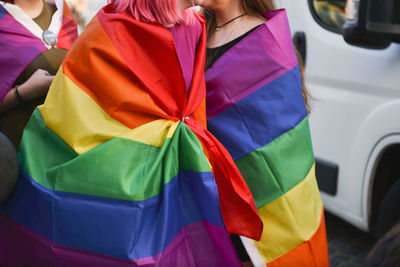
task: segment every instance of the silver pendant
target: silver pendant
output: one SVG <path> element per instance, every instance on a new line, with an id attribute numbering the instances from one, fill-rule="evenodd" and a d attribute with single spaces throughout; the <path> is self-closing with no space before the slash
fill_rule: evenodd
<path id="1" fill-rule="evenodd" d="M 58 39 L 56 34 L 51 31 L 47 30 L 43 32 L 42 37 L 44 42 L 48 45 L 53 47 L 58 43 Z"/>

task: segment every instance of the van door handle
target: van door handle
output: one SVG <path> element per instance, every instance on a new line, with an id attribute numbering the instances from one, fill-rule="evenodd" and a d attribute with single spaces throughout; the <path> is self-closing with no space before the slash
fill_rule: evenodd
<path id="1" fill-rule="evenodd" d="M 299 31 L 297 32 L 295 32 L 293 36 L 293 41 L 296 48 L 299 53 L 300 53 L 303 63 L 304 67 L 306 64 L 306 54 L 307 50 L 306 45 L 306 36 L 305 32 Z"/>

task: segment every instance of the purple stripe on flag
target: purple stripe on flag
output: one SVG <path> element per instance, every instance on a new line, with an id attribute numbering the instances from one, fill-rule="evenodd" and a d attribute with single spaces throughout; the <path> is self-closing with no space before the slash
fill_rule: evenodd
<path id="1" fill-rule="evenodd" d="M 266 16 L 269 20 L 224 54 L 211 68 L 206 71 L 207 91 L 207 118 L 210 119 L 217 115 L 247 96 L 293 69 L 297 64 L 297 58 L 295 53 L 286 15 L 286 11 L 279 11 L 267 13 Z"/>
<path id="2" fill-rule="evenodd" d="M 7 11 L 0 5 L 0 45 L 1 49 L 0 58 L 0 103 L 13 85 L 15 81 L 24 69 L 41 53 L 46 50 L 46 48 L 41 40 L 35 36 L 21 24 L 17 21 L 8 13 L 3 13 Z"/>
<path id="3" fill-rule="evenodd" d="M 0 263 L 6 264 L 12 266 L 109 266 L 117 267 L 134 266 L 242 266 L 230 241 L 229 235 L 224 227 L 220 227 L 214 226 L 206 221 L 198 222 L 185 226 L 173 240 L 169 244 L 161 254 L 155 256 L 132 261 L 98 254 L 65 246 L 54 243 L 50 240 L 11 220 L 2 214 L 0 214 L 0 251 L 4 252 L 0 258 Z"/>

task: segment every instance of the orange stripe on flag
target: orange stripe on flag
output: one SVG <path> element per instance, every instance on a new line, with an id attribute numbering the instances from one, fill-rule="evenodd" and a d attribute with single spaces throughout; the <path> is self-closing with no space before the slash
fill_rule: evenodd
<path id="1" fill-rule="evenodd" d="M 87 27 L 71 50 L 63 65 L 64 74 L 68 76 L 76 85 L 92 97 L 107 113 L 107 114 L 130 128 L 134 128 L 157 119 L 163 118 L 170 119 L 167 115 L 154 101 L 147 91 L 141 89 L 140 81 L 136 80 L 126 65 L 121 58 L 96 17 L 95 17 Z M 119 66 L 117 69 L 113 66 Z"/>
<path id="2" fill-rule="evenodd" d="M 284 255 L 271 262 L 267 263 L 267 267 L 290 267 L 294 266 L 305 267 L 326 267 L 330 266 L 329 261 L 327 242 L 325 222 L 324 211 L 322 211 L 321 217 L 321 221 L 319 227 L 310 240 L 301 244 Z"/>
<path id="3" fill-rule="evenodd" d="M 69 7 L 64 0 L 63 9 L 63 16 L 74 20 L 74 18 L 72 13 Z"/>

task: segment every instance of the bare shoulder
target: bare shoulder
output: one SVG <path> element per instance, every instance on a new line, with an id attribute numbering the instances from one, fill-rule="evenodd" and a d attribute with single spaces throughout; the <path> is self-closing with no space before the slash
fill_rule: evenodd
<path id="1" fill-rule="evenodd" d="M 248 30 L 249 30 L 261 24 L 263 24 L 268 20 L 265 18 L 260 16 L 256 16 L 248 15 L 244 21 L 243 22 L 243 23 Z"/>
<path id="2" fill-rule="evenodd" d="M 242 22 L 239 26 L 239 28 L 237 32 L 237 36 L 240 36 L 251 30 L 256 27 L 260 25 L 265 23 L 267 20 L 266 18 L 257 16 L 256 16 L 249 15 L 245 17 Z"/>
<path id="3" fill-rule="evenodd" d="M 251 15 L 247 16 L 248 20 L 247 19 L 247 23 L 251 24 L 252 26 L 256 26 L 264 23 L 268 20 L 266 18 L 259 16 L 249 16 Z"/>

